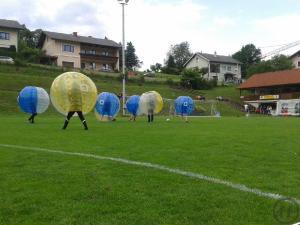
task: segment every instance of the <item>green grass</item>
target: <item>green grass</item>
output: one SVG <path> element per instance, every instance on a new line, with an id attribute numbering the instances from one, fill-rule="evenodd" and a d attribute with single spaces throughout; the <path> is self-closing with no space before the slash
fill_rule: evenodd
<path id="1" fill-rule="evenodd" d="M 203 224 L 207 225 L 220 224 L 236 225 L 245 224 L 279 224 L 273 217 L 274 200 L 239 191 L 228 187 L 157 170 L 96 159 L 0 147 L 0 225 L 20 224 L 24 225 L 55 224 L 113 224 L 147 225 L 154 224 Z M 0 144 L 5 144 L 45 148 L 71 152 L 91 153 L 96 155 L 116 157 L 158 164 L 206 175 L 274 193 L 300 198 L 299 182 L 300 138 L 300 120 L 296 118 L 269 118 L 245 117 L 235 118 L 231 117 L 192 119 L 187 124 L 177 118 L 167 122 L 164 117 L 157 117 L 153 124 L 147 124 L 142 116 L 136 123 L 129 122 L 124 118 L 118 118 L 115 123 L 102 123 L 97 121 L 91 113 L 87 118 L 90 131 L 84 131 L 78 119 L 73 117 L 67 131 L 60 130 L 64 118 L 56 114 L 44 114 L 37 117 L 34 125 L 26 123 L 27 115 L 19 113 L 14 115 L 0 115 L 1 124 L 0 129 L 1 139 Z"/>
<path id="2" fill-rule="evenodd" d="M 300 199 L 299 185 L 300 134 L 300 122 L 299 118 L 241 117 L 242 113 L 221 102 L 217 106 L 217 110 L 230 117 L 214 118 L 191 118 L 189 123 L 185 123 L 178 118 L 173 118 L 168 122 L 164 116 L 156 117 L 154 124 L 148 124 L 145 117 L 139 117 L 137 123 L 128 122 L 126 118 L 119 118 L 113 123 L 102 123 L 97 121 L 92 113 L 86 116 L 90 130 L 84 131 L 77 117 L 73 118 L 67 130 L 61 130 L 64 118 L 57 113 L 51 106 L 47 112 L 37 117 L 34 125 L 26 123 L 28 115 L 19 111 L 16 100 L 20 90 L 27 85 L 41 86 L 48 91 L 54 78 L 63 72 L 59 69 L 33 65 L 21 68 L 17 72 L 14 66 L 0 64 L 0 144 L 35 147 L 121 158 L 145 162 L 153 163 L 209 176 L 259 189 L 265 192 L 277 193 Z M 18 224 L 27 225 L 53 224 L 66 225 L 124 225 L 154 225 L 158 224 L 183 225 L 203 224 L 207 225 L 278 224 L 273 215 L 274 200 L 239 191 L 225 186 L 149 168 L 90 158 L 42 152 L 13 148 L 0 147 L 0 225 Z M 175 98 L 181 95 L 205 95 L 207 99 L 215 99 L 218 95 L 238 102 L 239 94 L 234 87 L 219 87 L 211 90 L 189 91 L 170 87 L 161 82 L 147 80 L 143 85 L 132 80 L 127 83 L 128 94 L 140 94 L 146 91 L 155 90 L 161 93 L 164 98 Z M 121 83 L 113 76 L 117 74 L 90 74 L 100 92 L 104 91 L 121 92 Z M 208 106 L 203 103 L 201 107 L 209 110 Z M 162 75 L 161 79 L 169 78 Z"/>

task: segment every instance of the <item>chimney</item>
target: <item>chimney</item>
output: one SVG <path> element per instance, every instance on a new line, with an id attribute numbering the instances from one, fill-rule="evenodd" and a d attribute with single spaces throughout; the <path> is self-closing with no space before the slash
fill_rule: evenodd
<path id="1" fill-rule="evenodd" d="M 73 36 L 77 37 L 78 36 L 77 32 L 73 32 Z"/>
<path id="2" fill-rule="evenodd" d="M 87 37 L 92 38 L 92 36 L 89 36 Z"/>
<path id="3" fill-rule="evenodd" d="M 105 35 L 105 39 L 108 40 L 108 39 Z"/>
<path id="4" fill-rule="evenodd" d="M 214 57 L 217 57 L 217 52 L 215 50 L 214 55 Z"/>

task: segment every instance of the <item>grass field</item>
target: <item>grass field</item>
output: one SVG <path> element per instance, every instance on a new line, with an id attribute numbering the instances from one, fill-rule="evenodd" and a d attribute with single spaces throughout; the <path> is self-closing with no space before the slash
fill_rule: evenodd
<path id="1" fill-rule="evenodd" d="M 57 69 L 35 66 L 24 67 L 17 71 L 14 66 L 0 65 L 0 203 L 0 225 L 38 225 L 42 224 L 65 225 L 153 225 L 159 224 L 170 225 L 237 225 L 244 224 L 255 225 L 291 224 L 300 220 L 300 214 L 285 223 L 278 222 L 278 217 L 290 216 L 285 211 L 274 214 L 274 207 L 280 197 L 274 194 L 300 200 L 299 180 L 300 140 L 300 118 L 244 117 L 241 112 L 221 102 L 217 107 L 225 117 L 217 118 L 190 118 L 189 123 L 184 123 L 180 118 L 172 118 L 168 122 L 164 116 L 156 116 L 154 124 L 148 124 L 145 117 L 139 117 L 137 123 L 129 122 L 127 117 L 118 117 L 115 123 L 100 123 L 91 112 L 87 117 L 89 131 L 84 131 L 78 118 L 73 118 L 67 130 L 61 130 L 64 118 L 50 106 L 49 110 L 36 118 L 36 124 L 27 123 L 27 115 L 21 112 L 17 105 L 16 99 L 20 90 L 27 85 L 41 86 L 48 91 L 54 78 L 63 71 Z M 145 81 L 142 85 L 132 81 L 127 83 L 127 94 L 139 94 L 151 90 L 157 90 L 165 98 L 175 98 L 181 95 L 205 95 L 208 100 L 220 96 L 238 101 L 239 95 L 234 87 L 219 87 L 214 89 L 191 92 L 172 87 L 160 82 Z M 121 92 L 121 83 L 110 74 L 90 75 L 99 91 Z M 161 74 L 161 79 L 169 78 Z"/>
<path id="2" fill-rule="evenodd" d="M 27 149 L 9 148 L 0 146 L 0 202 L 0 224 L 35 224 L 99 224 L 103 225 L 128 224 L 144 225 L 157 224 L 204 224 L 208 225 L 219 224 L 237 225 L 244 224 L 281 224 L 274 219 L 273 210 L 276 200 L 241 191 L 227 186 L 141 166 L 73 155 L 34 151 Z M 114 123 L 102 123 L 97 121 L 92 114 L 88 116 L 89 131 L 84 131 L 78 119 L 73 118 L 67 130 L 60 130 L 64 117 L 57 115 L 44 115 L 38 116 L 34 125 L 26 123 L 26 114 L 7 115 L 0 114 L 1 124 L 0 128 L 1 138 L 0 144 L 43 148 L 68 152 L 86 153 L 151 163 L 200 174 L 240 184 L 266 192 L 275 193 L 300 199 L 299 181 L 300 139 L 300 120 L 296 118 L 235 118 L 231 117 L 192 119 L 187 124 L 177 118 L 167 122 L 164 117 L 157 117 L 153 124 L 146 123 L 144 118 L 140 118 L 134 123 L 129 122 L 124 118 L 120 118 Z"/>

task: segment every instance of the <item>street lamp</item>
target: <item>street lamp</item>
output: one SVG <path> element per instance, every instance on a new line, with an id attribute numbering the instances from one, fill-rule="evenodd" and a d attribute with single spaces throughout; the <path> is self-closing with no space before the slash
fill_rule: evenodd
<path id="1" fill-rule="evenodd" d="M 126 95 L 125 86 L 125 67 L 125 13 L 124 6 L 130 1 L 128 0 L 118 0 L 118 1 L 122 6 L 122 66 L 123 84 L 122 94 L 123 110 L 123 117 L 125 114 L 125 93 Z"/>

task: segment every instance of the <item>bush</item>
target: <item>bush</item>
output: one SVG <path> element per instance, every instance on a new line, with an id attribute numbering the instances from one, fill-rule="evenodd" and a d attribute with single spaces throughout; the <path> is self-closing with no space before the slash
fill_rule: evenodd
<path id="1" fill-rule="evenodd" d="M 170 86 L 174 86 L 175 83 L 172 78 L 168 78 L 165 83 Z"/>
<path id="2" fill-rule="evenodd" d="M 187 88 L 198 90 L 205 89 L 210 89 L 218 85 L 216 80 L 210 80 L 208 81 L 203 78 L 203 74 L 201 73 L 199 69 L 195 68 L 192 69 L 187 69 L 183 70 L 182 75 L 181 81 L 180 83 L 182 87 Z"/>
<path id="3" fill-rule="evenodd" d="M 10 57 L 14 59 L 15 59 L 16 55 L 16 50 L 15 46 L 10 46 L 10 48 L 0 48 L 0 56 L 5 56 Z"/>
<path id="4" fill-rule="evenodd" d="M 17 58 L 14 59 L 14 64 L 16 68 L 17 71 L 19 71 L 20 67 L 25 67 L 26 65 L 26 63 L 21 59 L 17 57 Z"/>
<path id="5" fill-rule="evenodd" d="M 145 82 L 145 77 L 143 75 L 139 75 L 138 79 L 138 83 L 139 85 L 143 85 Z"/>
<path id="6" fill-rule="evenodd" d="M 170 67 L 162 67 L 161 70 L 162 73 L 171 74 L 179 75 L 180 73 L 179 69 Z"/>
<path id="7" fill-rule="evenodd" d="M 40 63 L 41 58 L 46 54 L 40 49 L 36 48 L 31 48 L 27 46 L 24 42 L 20 42 L 19 51 L 16 56 L 18 58 L 23 61 L 27 62 L 28 63 Z"/>

